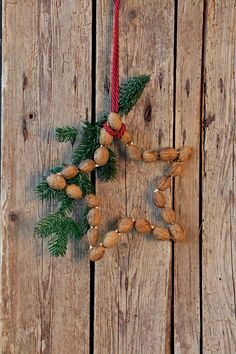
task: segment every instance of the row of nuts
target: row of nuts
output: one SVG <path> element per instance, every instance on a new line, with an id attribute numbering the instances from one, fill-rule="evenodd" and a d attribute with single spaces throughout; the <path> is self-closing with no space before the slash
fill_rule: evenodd
<path id="1" fill-rule="evenodd" d="M 144 162 L 149 163 L 155 162 L 158 160 L 169 162 L 172 162 L 176 160 L 175 164 L 170 174 L 171 176 L 173 173 L 173 177 L 178 166 L 181 166 L 181 163 L 190 158 L 192 154 L 192 148 L 188 146 L 180 148 L 179 150 L 173 149 L 175 148 L 168 147 L 161 149 L 159 152 L 154 150 L 146 150 L 142 151 L 139 147 L 135 145 L 131 142 L 129 146 L 129 143 L 127 147 L 128 156 L 129 156 L 131 160 L 138 161 L 142 159 Z M 178 175 L 180 174 L 178 170 Z"/>
<path id="2" fill-rule="evenodd" d="M 86 236 L 88 244 L 89 244 L 91 248 L 90 253 L 90 260 L 92 261 L 96 261 L 100 260 L 103 256 L 105 251 L 105 249 L 101 244 L 97 245 L 99 237 L 98 228 L 98 227 L 101 223 L 102 219 L 102 215 L 100 207 L 100 198 L 97 196 L 93 194 L 88 194 L 85 198 L 87 205 L 91 208 L 88 213 L 87 218 L 88 224 L 90 225 L 90 229 L 88 231 Z"/>
<path id="3" fill-rule="evenodd" d="M 66 193 L 70 198 L 77 199 L 81 199 L 83 195 L 83 193 L 80 187 L 76 184 L 67 184 L 67 180 L 74 178 L 78 173 L 79 172 L 77 167 L 75 166 L 68 166 L 63 169 L 60 173 L 55 173 L 48 176 L 46 180 L 50 188 L 57 190 L 64 190 L 65 188 Z"/>
<path id="4" fill-rule="evenodd" d="M 90 261 L 97 261 L 102 258 L 104 254 L 106 249 L 109 248 L 113 247 L 119 243 L 120 239 L 121 233 L 127 233 L 131 231 L 133 227 L 134 222 L 132 218 L 124 218 L 119 221 L 117 230 L 113 231 L 109 231 L 104 237 L 102 244 L 99 245 L 95 247 L 90 250 Z M 90 243 L 91 246 L 95 246 L 93 245 Z"/>
<path id="5" fill-rule="evenodd" d="M 183 147 L 178 150 L 170 147 L 166 147 L 160 150 L 159 152 L 154 150 L 148 150 L 142 151 L 138 146 L 133 144 L 133 137 L 129 130 L 126 129 L 125 134 L 120 138 L 121 142 L 125 144 L 127 147 L 128 156 L 133 160 L 138 161 L 142 159 L 145 162 L 150 163 L 155 162 L 158 160 L 172 162 L 178 159 L 179 162 L 182 162 L 190 158 L 192 154 L 192 148 L 188 146 Z M 119 131 L 122 126 L 122 119 L 118 113 L 111 112 L 108 117 L 107 121 L 110 127 L 114 130 Z M 109 146 L 113 142 L 113 138 L 103 127 L 100 132 L 100 144 L 104 146 Z M 176 165 L 173 169 L 175 170 L 180 165 Z M 171 171 L 171 174 L 175 174 L 175 171 Z"/>
<path id="6" fill-rule="evenodd" d="M 185 241 L 187 237 L 186 232 L 182 226 L 176 223 L 176 215 L 175 211 L 171 208 L 167 207 L 166 197 L 163 191 L 167 190 L 171 185 L 171 178 L 181 174 L 182 170 L 182 166 L 183 162 L 172 162 L 171 169 L 172 173 L 166 176 L 163 176 L 158 179 L 157 186 L 153 194 L 153 202 L 158 208 L 162 209 L 161 214 L 163 220 L 166 224 L 171 225 L 168 229 L 163 226 L 159 226 L 153 230 L 153 234 L 155 238 L 158 237 L 157 239 L 171 239 L 175 241 L 181 242 Z"/>
<path id="7" fill-rule="evenodd" d="M 97 261 L 101 259 L 104 255 L 106 249 L 111 248 L 117 245 L 120 240 L 121 233 L 129 233 L 134 227 L 138 232 L 143 234 L 152 233 L 156 240 L 163 241 L 172 240 L 176 242 L 182 242 L 186 240 L 186 232 L 182 226 L 178 224 L 172 224 L 168 228 L 161 225 L 152 226 L 150 222 L 143 218 L 138 218 L 136 221 L 129 217 L 121 219 L 118 224 L 118 229 L 116 230 L 107 232 L 105 235 L 102 243 L 95 247 L 91 248 L 90 253 L 90 261 Z M 90 243 L 93 247 L 95 245 Z M 92 231 L 90 229 L 89 233 Z"/>
<path id="8" fill-rule="evenodd" d="M 99 222 L 101 222 L 101 216 L 100 209 L 98 208 L 100 205 L 100 198 L 97 196 L 93 194 L 89 194 L 85 196 L 85 200 L 87 205 L 91 209 L 88 214 L 88 222 L 91 226 L 87 233 L 87 241 L 90 246 L 95 247 L 97 244 L 99 238 L 98 229 Z"/>

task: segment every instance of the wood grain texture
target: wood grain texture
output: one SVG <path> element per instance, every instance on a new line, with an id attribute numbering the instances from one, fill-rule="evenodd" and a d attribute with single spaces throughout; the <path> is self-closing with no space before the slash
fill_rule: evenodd
<path id="1" fill-rule="evenodd" d="M 157 243 L 149 236 L 139 235 L 135 233 L 124 235 L 118 248 L 107 251 L 104 259 L 96 265 L 95 310 L 95 353 L 170 353 L 170 312 L 171 286 L 171 243 Z M 135 143 L 145 148 L 155 148 L 172 145 L 173 103 L 173 72 L 174 6 L 172 1 L 166 1 L 158 2 L 149 0 L 146 7 L 142 1 L 130 1 L 122 1 L 120 22 L 121 26 L 120 36 L 121 54 L 121 77 L 123 81 L 130 76 L 147 73 L 151 74 L 151 81 L 140 101 L 135 108 L 125 120 L 128 126 L 133 133 Z M 126 160 L 123 150 L 118 143 L 114 145 L 120 156 L 120 165 L 118 177 L 115 183 L 106 185 L 97 182 L 97 193 L 103 197 L 103 208 L 105 227 L 102 231 L 109 229 L 116 228 L 116 223 L 119 218 L 126 215 L 134 217 L 146 217 L 154 223 L 157 221 L 157 213 L 152 204 L 152 193 L 155 179 L 162 169 L 161 165 L 145 165 L 140 162 L 131 162 Z M 107 0 L 98 3 L 97 12 L 97 47 L 98 51 L 97 60 L 97 111 L 110 110 L 110 69 L 112 17 L 112 1 Z"/>
<path id="2" fill-rule="evenodd" d="M 201 106 L 201 74 L 202 60 L 203 16 L 203 0 L 191 1 L 179 0 L 178 5 L 177 27 L 176 74 L 175 141 L 176 147 L 184 145 L 192 146 L 194 150 L 193 158 L 185 163 L 184 170 L 182 176 L 176 179 L 174 202 L 177 215 L 177 219 L 186 229 L 188 236 L 188 242 L 181 244 L 175 244 L 174 249 L 174 347 L 175 353 L 200 353 L 200 280 L 199 239 L 199 197 L 200 193 L 199 176 L 199 149 L 201 126 L 200 128 Z"/>
<path id="3" fill-rule="evenodd" d="M 2 280 L 2 325 L 1 353 L 22 353 L 26 354 L 41 353 L 89 353 L 89 263 L 86 256 L 88 248 L 83 243 L 70 249 L 65 259 L 51 259 L 48 253 L 47 245 L 33 235 L 34 224 L 39 216 L 46 215 L 49 211 L 37 203 L 34 189 L 42 174 L 51 166 L 59 163 L 71 155 L 71 148 L 67 145 L 59 145 L 53 141 L 53 129 L 64 124 L 78 124 L 81 119 L 87 118 L 90 112 L 91 102 L 91 6 L 84 0 L 62 1 L 58 0 L 48 1 L 4 1 L 3 112 L 2 132 L 3 138 L 2 161 Z"/>
<path id="4" fill-rule="evenodd" d="M 121 0 L 120 36 L 122 81 L 133 75 L 151 73 L 151 81 L 138 104 L 125 120 L 134 137 L 134 142 L 144 148 L 190 145 L 194 147 L 194 158 L 185 165 L 183 176 L 175 180 L 174 203 L 179 222 L 186 227 L 189 239 L 188 243 L 174 246 L 174 263 L 172 264 L 172 243 L 154 241 L 151 236 L 143 236 L 135 233 L 124 235 L 119 247 L 107 251 L 104 258 L 95 265 L 94 314 L 94 354 L 147 354 L 236 353 L 235 222 L 235 109 L 236 13 L 235 0 L 178 1 L 168 0 Z M 67 256 L 63 259 L 51 259 L 46 244 L 33 234 L 36 219 L 49 213 L 52 207 L 37 203 L 34 188 L 50 166 L 69 161 L 71 154 L 71 146 L 53 142 L 53 128 L 67 124 L 78 126 L 81 120 L 90 119 L 91 111 L 92 76 L 96 73 L 96 113 L 110 110 L 111 85 L 110 80 L 112 35 L 113 0 L 97 1 L 97 38 L 92 31 L 92 2 L 84 0 L 41 0 L 3 0 L 3 91 L 1 191 L 1 283 L 0 352 L 4 354 L 89 354 L 90 329 L 90 267 L 87 257 L 88 248 L 83 240 L 79 245 L 71 242 Z M 96 181 L 97 192 L 102 198 L 104 221 L 101 236 L 108 230 L 115 229 L 117 221 L 121 216 L 145 217 L 155 224 L 159 216 L 152 203 L 152 193 L 157 175 L 162 174 L 164 165 L 128 161 L 123 147 L 117 142 L 112 146 L 121 158 L 117 182 L 106 184 Z M 96 72 L 92 66 L 92 34 L 97 47 Z M 204 55 L 204 93 L 201 98 L 202 48 Z M 199 166 L 202 170 L 202 211 L 199 197 L 201 190 Z M 202 246 L 199 239 L 199 221 L 202 221 Z M 199 126 L 202 107 L 204 116 L 203 127 Z M 202 147 L 203 163 L 200 167 L 199 151 Z M 205 14 L 205 37 L 202 32 L 204 10 Z M 171 192 L 167 197 L 170 205 L 172 197 Z M 203 147 L 200 139 L 201 127 Z"/>
<path id="5" fill-rule="evenodd" d="M 235 1 L 208 1 L 206 12 L 207 22 L 205 43 L 206 47 L 205 62 L 205 73 L 204 142 L 203 191 L 203 315 L 203 349 L 205 353 L 236 353 L 236 307 L 235 284 L 236 249 L 235 226 L 236 217 L 235 210 L 235 146 L 236 78 L 235 74 L 236 46 L 236 12 Z"/>

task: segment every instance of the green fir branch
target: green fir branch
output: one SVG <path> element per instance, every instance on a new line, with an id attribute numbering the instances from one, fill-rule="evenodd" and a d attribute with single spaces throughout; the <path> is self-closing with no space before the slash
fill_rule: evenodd
<path id="1" fill-rule="evenodd" d="M 51 189 L 46 181 L 46 179 L 45 179 L 41 182 L 40 182 L 36 188 L 36 192 L 39 200 L 45 201 L 49 201 L 54 200 L 59 201 L 57 202 L 63 201 L 65 193 L 64 191 Z"/>
<path id="2" fill-rule="evenodd" d="M 96 123 L 86 122 L 84 122 L 84 125 L 82 129 L 82 138 L 80 143 L 77 149 L 74 151 L 73 156 L 73 164 L 77 165 L 82 161 L 88 159 L 92 159 L 95 151 L 100 146 L 99 139 L 100 130 L 108 117 L 105 113 Z"/>
<path id="3" fill-rule="evenodd" d="M 97 171 L 97 174 L 98 178 L 104 182 L 106 182 L 115 180 L 118 170 L 118 159 L 114 151 L 110 149 L 109 150 L 109 159 L 106 165 L 98 167 L 96 171 Z"/>
<path id="4" fill-rule="evenodd" d="M 78 240 L 82 238 L 84 234 L 83 232 L 84 228 L 80 224 L 70 217 L 63 215 L 57 212 L 52 214 L 45 218 L 40 220 L 37 224 L 35 229 L 37 234 L 41 237 L 45 238 L 50 237 L 48 244 L 49 250 L 51 255 L 56 257 L 65 255 L 67 250 L 67 246 L 69 237 L 73 237 Z"/>
<path id="5" fill-rule="evenodd" d="M 120 90 L 119 108 L 121 116 L 122 115 L 127 115 L 133 108 L 141 96 L 143 92 L 144 89 L 150 80 L 150 75 L 144 75 L 140 76 L 129 78 L 125 84 L 121 85 Z"/>
<path id="6" fill-rule="evenodd" d="M 91 182 L 91 181 L 88 176 L 89 175 L 82 173 L 84 174 L 79 173 L 77 176 L 72 179 L 68 181 L 68 184 L 74 184 L 78 185 L 81 189 L 83 193 L 84 196 L 91 193 L 94 193 L 94 187 Z"/>
<path id="7" fill-rule="evenodd" d="M 57 209 L 57 212 L 63 215 L 72 213 L 74 209 L 76 204 L 76 200 L 71 198 L 67 195 L 65 191 L 63 191 L 64 193 L 63 198 Z"/>
<path id="8" fill-rule="evenodd" d="M 74 127 L 64 126 L 66 127 L 62 127 L 56 128 L 55 137 L 56 141 L 61 142 L 59 143 L 65 142 L 69 142 L 73 145 L 78 135 L 79 131 Z"/>
<path id="9" fill-rule="evenodd" d="M 50 215 L 38 221 L 35 228 L 35 232 L 41 237 L 44 238 L 48 237 L 53 234 L 58 232 L 60 229 L 62 220 L 64 217 L 63 215 L 56 213 L 52 214 L 50 214 Z"/>
<path id="10" fill-rule="evenodd" d="M 60 166 L 56 166 L 50 169 L 50 173 L 48 174 L 55 173 L 53 174 L 60 173 L 62 171 L 65 166 L 65 164 L 64 164 Z"/>
<path id="11" fill-rule="evenodd" d="M 85 206 L 82 211 L 82 215 L 81 220 L 80 222 L 83 235 L 85 235 L 89 229 L 90 227 L 90 226 L 87 219 L 88 214 L 90 210 L 91 209 L 87 206 Z"/>
<path id="12" fill-rule="evenodd" d="M 51 255 L 52 256 L 56 257 L 60 257 L 65 256 L 66 252 L 67 252 L 68 240 L 68 236 L 65 229 L 60 229 L 57 234 L 53 234 L 48 242 L 48 248 Z"/>

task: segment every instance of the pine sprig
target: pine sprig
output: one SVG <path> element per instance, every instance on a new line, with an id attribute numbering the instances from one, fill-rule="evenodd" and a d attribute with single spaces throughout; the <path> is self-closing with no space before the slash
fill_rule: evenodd
<path id="1" fill-rule="evenodd" d="M 97 175 L 99 179 L 105 182 L 112 181 L 115 179 L 118 171 L 118 160 L 116 155 L 113 150 L 109 149 L 109 159 L 106 165 L 98 167 L 97 170 Z"/>
<path id="2" fill-rule="evenodd" d="M 63 190 L 64 194 L 62 198 L 61 202 L 58 207 L 57 210 L 57 212 L 63 215 L 72 213 L 75 207 L 76 202 L 75 199 L 70 198 Z"/>
<path id="3" fill-rule="evenodd" d="M 55 214 L 50 214 L 50 215 L 38 221 L 35 228 L 35 231 L 40 237 L 45 238 L 55 233 L 59 230 L 61 226 L 61 222 L 64 217 L 59 213 L 53 213 Z"/>
<path id="4" fill-rule="evenodd" d="M 91 209 L 87 206 L 85 206 L 82 211 L 82 215 L 80 223 L 82 232 L 83 236 L 84 235 L 86 234 L 90 227 L 90 226 L 87 219 L 88 214 L 90 210 Z"/>
<path id="5" fill-rule="evenodd" d="M 65 194 L 65 192 L 60 190 L 55 190 L 51 189 L 45 179 L 41 182 L 40 182 L 36 188 L 36 192 L 38 196 L 39 200 L 46 201 L 48 201 L 55 200 L 59 202 L 63 201 Z"/>
<path id="6" fill-rule="evenodd" d="M 65 142 L 69 142 L 73 145 L 76 139 L 79 132 L 78 129 L 77 129 L 74 127 L 64 126 L 66 127 L 62 127 L 56 128 L 56 132 L 55 137 L 56 141 L 61 142 L 59 143 Z"/>
<path id="7" fill-rule="evenodd" d="M 150 76 L 148 75 L 144 75 L 140 76 L 134 77 L 128 79 L 127 82 L 120 87 L 119 109 L 121 115 L 127 115 L 133 108 L 141 96 L 145 87 L 150 80 Z"/>
<path id="8" fill-rule="evenodd" d="M 72 179 L 68 181 L 68 184 L 76 184 L 80 187 L 82 191 L 84 196 L 91 193 L 94 193 L 94 187 L 91 182 L 87 174 L 80 174 L 80 172 L 77 176 Z"/>
<path id="9" fill-rule="evenodd" d="M 68 236 L 65 229 L 60 229 L 58 232 L 58 233 L 52 235 L 48 242 L 48 248 L 51 255 L 52 256 L 56 257 L 65 256 L 66 252 L 67 252 L 68 240 Z"/>
<path id="10" fill-rule="evenodd" d="M 70 217 L 64 215 L 60 213 L 56 212 L 56 213 L 52 214 L 45 218 L 40 220 L 37 224 L 35 229 L 37 234 L 41 237 L 45 238 L 50 237 L 48 244 L 49 250 L 52 256 L 64 256 L 66 252 L 69 237 L 73 237 L 77 239 L 77 240 L 81 239 L 84 234 L 83 232 L 83 228 L 80 224 Z"/>
<path id="11" fill-rule="evenodd" d="M 100 131 L 107 118 L 107 114 L 104 114 L 98 121 L 94 123 L 88 122 L 84 122 L 84 125 L 82 129 L 82 138 L 78 147 L 74 152 L 73 155 L 73 163 L 76 165 L 80 163 L 80 162 L 84 160 L 93 158 L 94 153 L 96 149 L 100 146 L 99 139 L 99 137 Z"/>

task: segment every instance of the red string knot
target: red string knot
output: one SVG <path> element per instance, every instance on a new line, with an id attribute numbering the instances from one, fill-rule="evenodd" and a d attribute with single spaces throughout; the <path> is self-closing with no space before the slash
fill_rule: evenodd
<path id="1" fill-rule="evenodd" d="M 122 128 L 118 131 L 112 129 L 109 125 L 107 121 L 103 124 L 103 127 L 111 136 L 116 137 L 119 139 L 121 139 L 123 136 L 126 130 L 126 126 L 123 122 L 121 127 Z"/>

